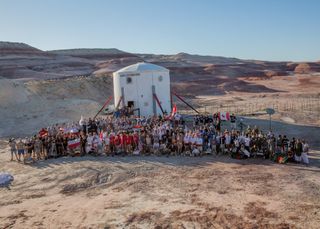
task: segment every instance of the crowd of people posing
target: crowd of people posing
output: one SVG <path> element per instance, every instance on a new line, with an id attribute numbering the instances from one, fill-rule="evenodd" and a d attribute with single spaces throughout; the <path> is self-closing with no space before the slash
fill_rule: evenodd
<path id="1" fill-rule="evenodd" d="M 180 115 L 169 118 L 164 118 L 160 116 L 148 117 L 116 117 L 110 116 L 93 120 L 91 119 L 85 120 L 81 118 L 80 122 L 68 124 L 58 124 L 41 129 L 38 134 L 30 138 L 20 139 L 10 139 L 9 143 L 11 151 L 11 159 L 23 162 L 42 160 L 64 156 L 83 156 L 89 154 L 96 156 L 101 155 L 115 156 L 116 155 L 162 155 L 169 156 L 173 155 L 190 156 L 201 156 L 207 154 L 213 154 L 217 155 L 228 154 L 232 157 L 240 159 L 260 156 L 264 158 L 269 158 L 275 161 L 282 163 L 289 161 L 309 163 L 308 157 L 309 145 L 303 140 L 294 138 L 290 140 L 284 135 L 275 136 L 272 132 L 264 133 L 256 127 L 252 128 L 248 127 L 240 130 L 237 127 L 234 116 L 233 121 L 228 129 L 221 129 L 221 120 L 218 115 L 208 116 L 195 116 L 192 122 L 185 122 Z"/>

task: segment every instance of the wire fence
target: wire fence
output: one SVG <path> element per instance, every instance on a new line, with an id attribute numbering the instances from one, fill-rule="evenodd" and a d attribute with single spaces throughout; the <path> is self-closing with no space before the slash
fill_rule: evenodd
<path id="1" fill-rule="evenodd" d="M 258 99 L 256 103 L 252 102 L 244 102 L 246 101 L 236 103 L 232 102 L 215 102 L 215 104 L 211 105 L 196 106 L 196 108 L 200 113 L 204 113 L 211 114 L 219 112 L 228 112 L 233 113 L 237 115 L 249 115 L 257 113 L 264 113 L 266 108 L 271 108 L 278 112 L 297 113 L 306 113 L 311 114 L 320 119 L 320 97 L 319 96 L 315 97 L 309 97 L 295 98 L 291 100 L 287 99 L 262 101 Z M 189 109 L 183 104 L 179 104 L 181 107 L 181 112 L 187 114 L 195 114 L 195 112 Z"/>

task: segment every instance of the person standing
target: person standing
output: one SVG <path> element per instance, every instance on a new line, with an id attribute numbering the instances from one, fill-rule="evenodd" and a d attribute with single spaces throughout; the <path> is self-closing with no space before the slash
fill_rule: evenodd
<path id="1" fill-rule="evenodd" d="M 216 155 L 218 155 L 220 151 L 221 139 L 220 134 L 218 131 L 217 134 L 215 138 L 216 148 Z"/>
<path id="2" fill-rule="evenodd" d="M 231 153 L 231 137 L 228 131 L 226 131 L 225 134 L 225 141 L 226 149 L 228 153 Z"/>
<path id="3" fill-rule="evenodd" d="M 54 137 L 51 142 L 50 152 L 50 156 L 54 158 L 57 158 L 58 156 L 57 149 L 56 140 Z"/>
<path id="4" fill-rule="evenodd" d="M 295 154 L 294 158 L 295 156 L 295 161 L 299 163 L 301 162 L 301 157 L 303 149 L 303 147 L 302 143 L 300 139 L 297 140 L 296 152 L 295 150 Z"/>
<path id="5" fill-rule="evenodd" d="M 34 149 L 35 159 L 36 157 L 38 161 L 39 159 L 40 161 L 41 157 L 42 141 L 38 138 L 36 138 L 34 142 Z"/>
<path id="6" fill-rule="evenodd" d="M 87 138 L 85 132 L 83 132 L 80 136 L 80 154 L 81 156 L 85 156 L 86 154 L 86 148 Z"/>
<path id="7" fill-rule="evenodd" d="M 250 153 L 250 147 L 251 139 L 247 133 L 244 139 L 244 145 L 246 150 Z"/>
<path id="8" fill-rule="evenodd" d="M 230 117 L 231 128 L 234 130 L 236 130 L 236 121 L 237 119 L 235 115 L 234 114 L 233 112 L 230 116 Z"/>
<path id="9" fill-rule="evenodd" d="M 9 143 L 11 155 L 11 161 L 13 161 L 13 156 L 14 154 L 17 160 L 18 162 L 19 160 L 17 154 L 17 149 L 16 142 L 14 138 L 13 138 L 9 140 Z"/>
<path id="10" fill-rule="evenodd" d="M 31 139 L 27 138 L 26 139 L 25 145 L 26 155 L 25 159 L 29 160 L 33 160 L 31 161 L 35 162 L 34 158 L 32 157 L 33 147 L 33 143 Z"/>
<path id="11" fill-rule="evenodd" d="M 276 152 L 277 153 L 282 153 L 282 135 L 279 135 L 276 141 L 276 147 L 277 145 Z"/>
<path id="12" fill-rule="evenodd" d="M 18 144 L 17 142 L 18 157 L 18 161 L 21 161 L 21 154 L 23 158 L 23 163 L 24 161 L 24 142 L 23 144 L 22 139 L 19 139 Z"/>
<path id="13" fill-rule="evenodd" d="M 308 155 L 309 151 L 309 147 L 308 143 L 304 140 L 302 142 L 302 156 L 301 154 L 302 158 L 302 162 L 306 164 L 307 165 L 309 164 L 309 160 Z"/>

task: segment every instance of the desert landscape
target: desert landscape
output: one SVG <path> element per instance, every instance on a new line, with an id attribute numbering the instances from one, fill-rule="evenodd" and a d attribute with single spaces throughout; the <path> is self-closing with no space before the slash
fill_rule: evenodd
<path id="1" fill-rule="evenodd" d="M 7 228 L 245 228 L 249 229 L 258 228 L 304 228 L 317 229 L 320 221 L 320 183 L 319 179 L 320 165 L 319 151 L 311 151 L 311 166 L 279 164 L 264 159 L 237 160 L 224 156 L 209 156 L 200 158 L 180 157 L 114 157 L 95 157 L 62 158 L 40 162 L 32 166 L 9 162 L 6 144 L 2 141 L 0 155 L 1 169 L 14 174 L 15 180 L 9 191 L 1 188 L 0 215 L 0 228 Z"/>
<path id="2" fill-rule="evenodd" d="M 6 171 L 15 176 L 10 189 L 0 188 L 0 228 L 248 228 L 299 228 L 318 229 L 320 224 L 320 140 L 320 62 L 278 62 L 185 54 L 163 55 L 130 53 L 116 49 L 79 49 L 44 51 L 23 43 L 0 42 L 0 171 Z M 9 137 L 19 138 L 35 134 L 43 127 L 57 123 L 78 122 L 81 116 L 93 117 L 108 97 L 113 94 L 112 73 L 125 66 L 143 61 L 169 68 L 171 77 L 171 88 L 202 112 L 211 114 L 220 111 L 228 111 L 244 118 L 245 124 L 252 126 L 256 125 L 267 131 L 269 127 L 269 116 L 265 114 L 265 107 L 275 108 L 276 112 L 272 117 L 274 133 L 306 139 L 311 147 L 309 167 L 300 164 L 278 164 L 264 159 L 237 160 L 224 156 L 207 156 L 200 158 L 178 157 L 90 157 L 65 157 L 38 162 L 32 165 L 24 165 L 10 161 L 7 141 Z M 192 115 L 185 105 L 177 102 L 179 112 Z"/>
<path id="3" fill-rule="evenodd" d="M 274 107 L 277 111 L 273 119 L 293 123 L 320 126 L 320 91 L 320 62 L 305 62 L 301 63 L 260 61 L 221 57 L 193 55 L 182 53 L 173 55 L 133 54 L 115 49 L 82 49 L 47 51 L 40 50 L 23 43 L 0 42 L 0 115 L 5 118 L 0 119 L 0 137 L 7 137 L 20 135 L 33 134 L 37 129 L 50 124 L 79 120 L 81 115 L 88 117 L 93 116 L 109 96 L 113 95 L 112 74 L 116 70 L 134 63 L 145 61 L 165 67 L 170 70 L 172 90 L 181 95 L 201 111 L 211 113 L 226 110 L 240 115 L 264 111 L 265 107 Z M 188 113 L 187 107 L 177 101 L 180 110 Z M 11 128 L 13 124 L 17 127 Z"/>

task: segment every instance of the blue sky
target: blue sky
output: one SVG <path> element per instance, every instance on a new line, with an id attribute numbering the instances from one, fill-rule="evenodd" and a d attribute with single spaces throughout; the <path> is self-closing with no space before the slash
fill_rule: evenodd
<path id="1" fill-rule="evenodd" d="M 116 48 L 130 52 L 139 53 L 174 54 L 180 52 L 196 54 L 236 57 L 248 59 L 309 61 L 320 60 L 320 1 L 315 0 L 156 0 L 0 0 L 0 41 L 10 41 L 23 42 L 44 50 L 75 48 Z"/>

